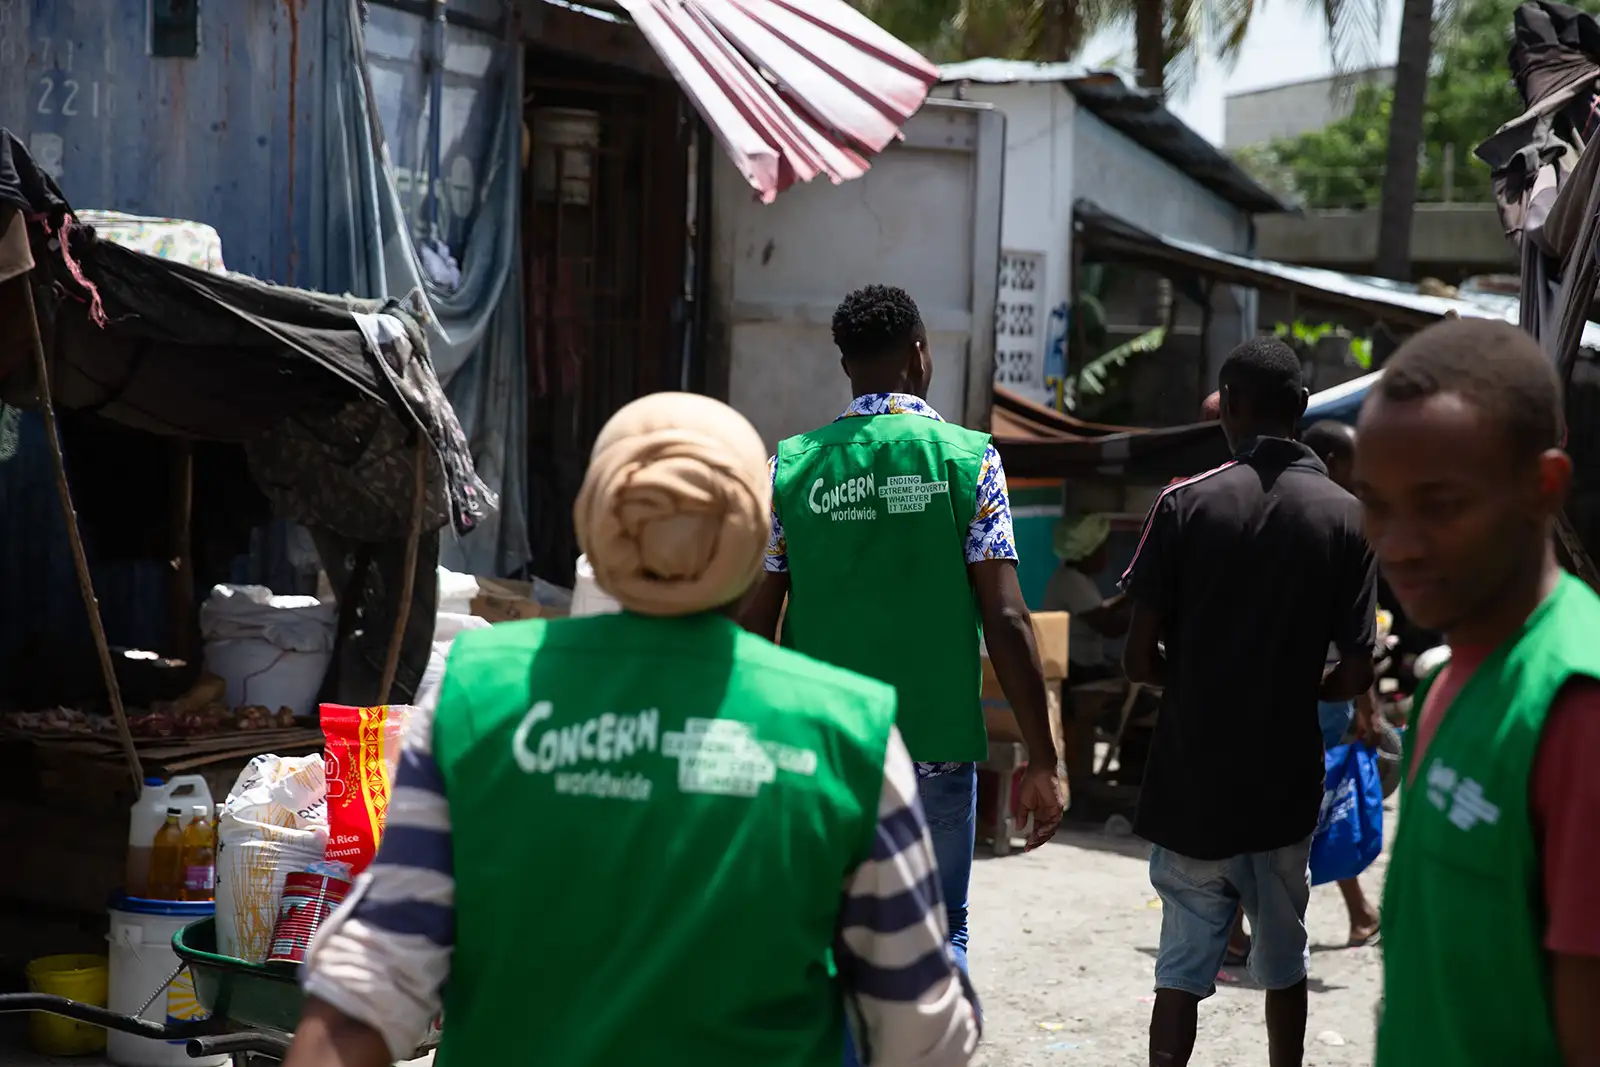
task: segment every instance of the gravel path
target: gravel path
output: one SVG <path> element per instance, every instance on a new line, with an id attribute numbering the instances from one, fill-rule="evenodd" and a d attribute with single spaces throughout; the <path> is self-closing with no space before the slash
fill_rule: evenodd
<path id="1" fill-rule="evenodd" d="M 981 853 L 973 872 L 970 965 L 986 1011 L 986 1044 L 976 1062 L 984 1067 L 1145 1067 L 1154 957 L 1162 914 L 1147 878 L 1147 846 L 1134 838 L 1065 830 L 1037 852 L 992 859 Z M 1330 885 L 1314 888 L 1309 917 L 1312 951 L 1306 1067 L 1342 1067 L 1372 1063 L 1374 1007 L 1380 992 L 1381 968 L 1378 948 L 1345 949 L 1349 923 L 1339 890 Z M 1203 1003 L 1193 1067 L 1266 1067 L 1263 995 L 1240 968 L 1237 983 L 1219 983 L 1217 994 Z M 1380 894 L 1386 854 L 1361 878 L 1374 902 Z"/>

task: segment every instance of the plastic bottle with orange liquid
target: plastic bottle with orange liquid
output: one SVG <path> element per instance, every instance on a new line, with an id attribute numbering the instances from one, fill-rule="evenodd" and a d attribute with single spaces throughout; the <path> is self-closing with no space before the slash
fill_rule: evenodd
<path id="1" fill-rule="evenodd" d="M 214 895 L 215 883 L 215 833 L 210 820 L 195 815 L 184 830 L 182 837 L 182 862 L 184 873 L 184 890 L 182 899 L 188 901 L 211 901 Z"/>
<path id="2" fill-rule="evenodd" d="M 180 821 L 184 813 L 180 808 L 168 808 L 164 822 L 152 841 L 147 894 L 150 899 L 167 900 L 184 900 L 185 877 L 184 866 L 184 832 Z"/>

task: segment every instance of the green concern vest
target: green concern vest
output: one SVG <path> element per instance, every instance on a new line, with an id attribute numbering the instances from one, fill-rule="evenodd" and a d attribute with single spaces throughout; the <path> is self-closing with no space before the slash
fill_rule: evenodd
<path id="1" fill-rule="evenodd" d="M 1553 1027 L 1539 885 L 1541 880 L 1528 803 L 1530 777 L 1548 708 L 1562 686 L 1574 676 L 1600 676 L 1600 597 L 1568 574 L 1523 626 L 1475 671 L 1447 710 L 1413 779 L 1402 790 L 1398 830 L 1387 875 L 1383 902 L 1385 998 L 1377 1051 L 1377 1067 L 1559 1067 L 1563 1062 Z M 1413 706 L 1423 708 L 1427 687 L 1419 687 Z M 1403 766 L 1408 772 L 1413 752 L 1408 738 Z"/>
<path id="2" fill-rule="evenodd" d="M 791 583 L 782 644 L 822 660 L 893 684 L 899 695 L 899 728 L 914 761 L 982 761 L 988 747 L 981 707 L 980 625 L 964 553 L 988 436 L 915 413 L 844 418 L 822 429 L 783 441 L 778 448 L 775 476 L 775 506 L 784 529 Z"/>
<path id="3" fill-rule="evenodd" d="M 831 950 L 845 877 L 865 859 L 874 836 L 895 696 L 888 687 L 782 650 L 715 615 L 664 620 L 625 614 L 546 622 L 535 619 L 462 634 L 453 646 L 432 737 L 452 816 L 456 938 L 438 1067 L 476 1067 L 506 1060 L 552 1067 L 837 1067 L 844 1038 L 842 998 L 835 985 Z"/>

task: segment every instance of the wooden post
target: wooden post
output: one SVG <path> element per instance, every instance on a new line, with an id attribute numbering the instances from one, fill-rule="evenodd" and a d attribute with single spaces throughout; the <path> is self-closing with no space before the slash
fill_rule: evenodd
<path id="1" fill-rule="evenodd" d="M 427 437 L 420 429 L 415 429 L 416 443 L 414 455 L 414 490 L 411 522 L 406 545 L 403 576 L 393 631 L 387 652 L 377 704 L 388 704 L 409 617 L 415 589 L 416 568 L 427 493 Z"/>
<path id="2" fill-rule="evenodd" d="M 53 461 L 56 485 L 80 591 L 91 628 L 114 720 L 136 793 L 143 785 L 143 771 L 123 704 L 112 658 L 90 573 L 67 477 L 50 385 L 48 360 L 37 330 L 34 330 L 33 352 L 46 434 Z M 59 312 L 51 328 L 53 354 L 59 354 L 62 330 Z M 30 287 L 25 298 L 29 313 L 37 319 Z"/>
<path id="3" fill-rule="evenodd" d="M 193 664 L 195 655 L 196 611 L 192 546 L 193 477 L 193 447 L 187 439 L 178 439 L 170 444 L 169 479 L 170 510 L 169 514 L 168 639 L 174 656 Z"/>

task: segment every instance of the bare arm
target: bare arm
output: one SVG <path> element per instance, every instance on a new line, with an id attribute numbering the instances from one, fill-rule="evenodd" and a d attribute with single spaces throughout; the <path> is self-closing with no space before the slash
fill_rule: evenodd
<path id="1" fill-rule="evenodd" d="M 1355 700 L 1368 694 L 1374 682 L 1374 668 L 1370 654 L 1364 655 L 1358 652 L 1344 655 L 1336 666 L 1324 676 L 1319 692 L 1319 699 L 1332 702 Z"/>
<path id="2" fill-rule="evenodd" d="M 1014 562 L 1007 560 L 987 560 L 967 566 L 976 595 L 989 657 L 1002 688 L 1017 717 L 1031 763 L 1050 753 L 1050 763 L 1054 763 L 1054 743 L 1050 729 L 1045 684 L 1030 613 L 1020 589 Z"/>
<path id="3" fill-rule="evenodd" d="M 352 1018 L 320 999 L 311 996 L 306 1002 L 284 1067 L 390 1067 L 392 1061 L 391 1053 L 381 1035 L 369 1026 Z"/>
<path id="4" fill-rule="evenodd" d="M 786 600 L 791 587 L 788 566 L 786 537 L 774 496 L 770 517 L 770 529 L 762 579 L 746 597 L 737 616 L 738 625 L 750 632 L 776 643 Z M 768 468 L 775 495 L 776 485 L 776 456 L 769 458 Z"/>
<path id="5" fill-rule="evenodd" d="M 1554 1020 L 1566 1067 L 1600 1067 L 1600 958 L 1556 953 L 1552 955 L 1551 984 Z"/>
<path id="6" fill-rule="evenodd" d="M 979 608 L 988 655 L 1002 689 L 1015 714 L 1027 749 L 1029 784 L 1025 784 L 1023 803 L 1034 815 L 1035 826 L 1027 847 L 1037 847 L 1053 835 L 1062 815 L 1057 774 L 1057 757 L 1050 727 L 1046 689 L 1030 613 L 1020 589 L 1013 559 L 990 559 L 968 564 L 968 570 Z"/>
<path id="7" fill-rule="evenodd" d="M 739 612 L 738 622 L 745 630 L 772 641 L 777 640 L 779 626 L 790 587 L 789 573 L 768 571 L 747 597 Z"/>
<path id="8" fill-rule="evenodd" d="M 1113 638 L 1120 637 L 1127 633 L 1131 622 L 1131 602 L 1125 593 L 1119 593 L 1092 609 L 1079 613 L 1078 617 L 1103 636 Z"/>
<path id="9" fill-rule="evenodd" d="M 1135 604 L 1123 652 L 1123 669 L 1129 681 L 1142 685 L 1161 686 L 1166 684 L 1166 661 L 1160 646 L 1163 624 L 1162 614 L 1157 608 L 1144 604 Z"/>

